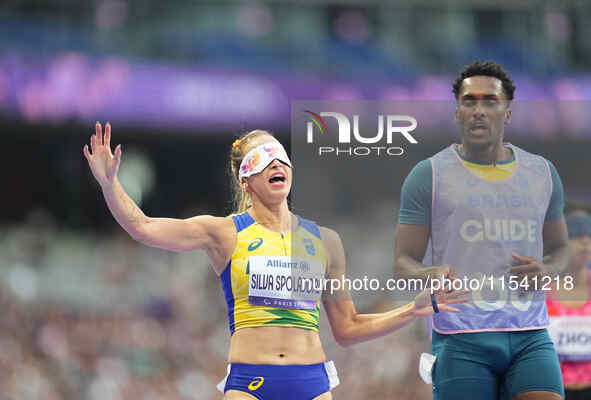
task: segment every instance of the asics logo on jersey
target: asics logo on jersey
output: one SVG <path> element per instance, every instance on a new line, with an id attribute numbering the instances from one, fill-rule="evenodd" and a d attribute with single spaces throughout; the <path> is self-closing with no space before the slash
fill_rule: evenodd
<path id="1" fill-rule="evenodd" d="M 248 389 L 252 391 L 254 391 L 258 389 L 263 383 L 264 381 L 264 377 L 260 376 L 262 377 L 257 377 L 248 385 Z"/>
<path id="2" fill-rule="evenodd" d="M 259 247 L 263 243 L 263 239 L 261 238 L 256 238 L 255 240 L 250 243 L 248 247 L 248 251 L 253 251 Z"/>

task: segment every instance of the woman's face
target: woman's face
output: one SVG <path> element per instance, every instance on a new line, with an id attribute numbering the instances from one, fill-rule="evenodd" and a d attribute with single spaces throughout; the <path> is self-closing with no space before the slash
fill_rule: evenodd
<path id="1" fill-rule="evenodd" d="M 292 172 L 289 166 L 276 159 L 275 158 L 262 172 L 243 179 L 241 184 L 246 184 L 246 189 L 250 194 L 253 201 L 261 200 L 266 203 L 276 204 L 285 200 L 289 194 L 291 188 L 292 178 Z M 270 142 L 275 142 L 279 143 L 275 138 L 269 135 L 262 135 L 255 138 L 248 142 L 245 154 L 259 145 Z"/>
<path id="2" fill-rule="evenodd" d="M 578 265 L 582 264 L 587 265 L 591 262 L 591 237 L 588 235 L 584 235 L 584 236 L 569 240 L 573 259 L 572 261 Z"/>

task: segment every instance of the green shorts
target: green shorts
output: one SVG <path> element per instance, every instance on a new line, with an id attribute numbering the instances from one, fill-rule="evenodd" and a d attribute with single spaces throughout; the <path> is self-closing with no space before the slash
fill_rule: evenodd
<path id="1" fill-rule="evenodd" d="M 525 331 L 468 333 L 456 334 L 440 334 L 433 332 L 431 353 L 437 357 L 432 373 L 434 400 L 470 400 L 474 399 L 485 400 L 510 399 L 521 393 L 531 391 L 549 391 L 557 393 L 564 397 L 564 390 L 559 362 L 552 342 L 546 329 Z"/>

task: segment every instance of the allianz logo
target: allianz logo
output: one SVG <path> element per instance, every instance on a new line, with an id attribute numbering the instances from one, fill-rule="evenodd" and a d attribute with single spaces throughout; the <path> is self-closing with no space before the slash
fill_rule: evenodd
<path id="1" fill-rule="evenodd" d="M 532 219 L 523 220 L 519 219 L 493 219 L 485 218 L 482 220 L 471 219 L 465 221 L 460 228 L 460 234 L 463 239 L 468 242 L 489 241 L 521 241 L 525 240 L 531 243 L 537 242 L 538 222 Z"/>

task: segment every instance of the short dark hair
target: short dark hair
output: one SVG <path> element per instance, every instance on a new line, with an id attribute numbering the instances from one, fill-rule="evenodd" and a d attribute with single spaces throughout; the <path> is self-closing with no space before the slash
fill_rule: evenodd
<path id="1" fill-rule="evenodd" d="M 502 83 L 503 90 L 508 100 L 513 100 L 515 88 L 515 86 L 512 80 L 499 64 L 491 61 L 481 62 L 483 61 L 475 61 L 463 68 L 460 74 L 453 83 L 453 90 L 456 100 L 458 99 L 459 93 L 464 79 L 474 76 L 490 76 L 499 79 Z"/>

